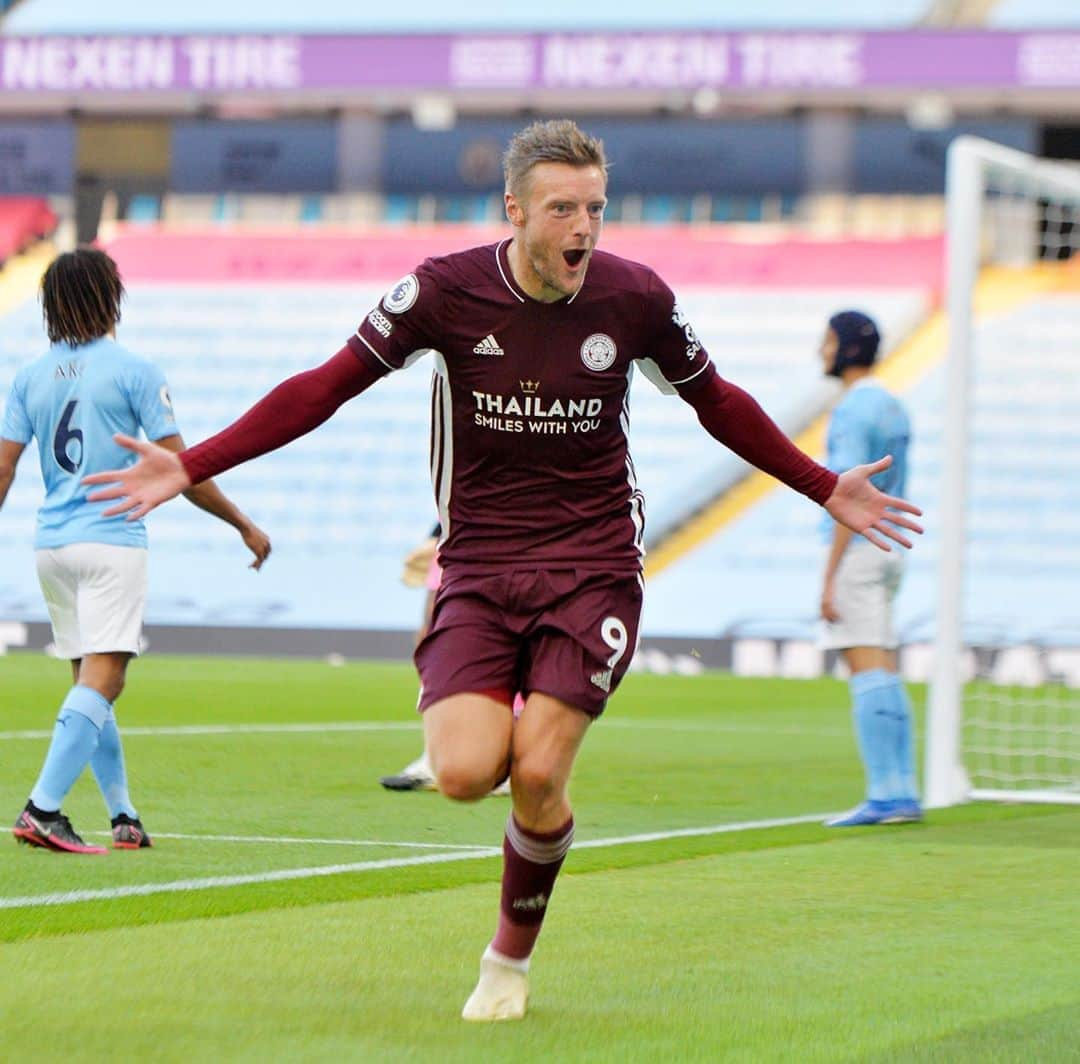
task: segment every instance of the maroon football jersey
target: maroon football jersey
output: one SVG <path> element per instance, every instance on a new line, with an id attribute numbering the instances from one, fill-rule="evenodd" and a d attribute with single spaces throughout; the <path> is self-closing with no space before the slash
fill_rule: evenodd
<path id="1" fill-rule="evenodd" d="M 649 268 L 600 251 L 594 252 L 582 288 L 572 297 L 549 304 L 528 297 L 513 279 L 504 242 L 426 261 L 394 286 L 363 322 L 349 345 L 374 366 L 397 371 L 428 351 L 435 362 L 432 385 L 431 473 L 443 531 L 441 563 L 493 570 L 575 568 L 632 572 L 641 566 L 644 509 L 628 447 L 630 381 L 635 361 L 663 388 L 687 383 L 705 371 L 709 359 L 664 282 Z"/>

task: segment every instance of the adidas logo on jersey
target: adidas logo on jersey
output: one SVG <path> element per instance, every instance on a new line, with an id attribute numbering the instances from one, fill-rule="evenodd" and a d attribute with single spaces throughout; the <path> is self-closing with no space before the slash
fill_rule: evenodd
<path id="1" fill-rule="evenodd" d="M 493 336 L 489 334 L 476 344 L 473 349 L 474 354 L 497 357 L 502 357 L 505 353 Z"/>
<path id="2" fill-rule="evenodd" d="M 610 693 L 613 676 L 613 669 L 609 669 L 593 673 L 590 677 L 590 682 L 602 690 L 606 693 Z"/>

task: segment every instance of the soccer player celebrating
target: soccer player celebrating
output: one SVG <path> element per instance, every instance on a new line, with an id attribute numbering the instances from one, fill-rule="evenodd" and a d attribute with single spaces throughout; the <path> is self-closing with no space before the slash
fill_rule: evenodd
<path id="1" fill-rule="evenodd" d="M 642 600 L 643 503 L 628 450 L 628 392 L 635 362 L 662 388 L 688 401 L 708 432 L 745 458 L 825 506 L 834 517 L 887 549 L 886 538 L 909 545 L 901 529 L 918 531 L 915 506 L 880 493 L 869 481 L 889 460 L 836 475 L 809 459 L 784 436 L 748 394 L 720 378 L 667 285 L 648 268 L 596 250 L 607 198 L 604 147 L 567 120 L 533 123 L 513 138 L 505 156 L 505 206 L 513 235 L 496 244 L 428 260 L 393 287 L 339 352 L 324 365 L 286 381 L 227 429 L 180 456 L 127 438 L 120 441 L 141 455 L 135 466 L 89 478 L 106 487 L 94 497 L 122 500 L 109 511 L 141 516 L 190 485 L 312 430 L 346 400 L 431 351 L 433 373 L 431 471 L 443 532 L 439 555 L 444 570 L 429 631 L 416 649 L 427 746 L 441 793 L 458 800 L 479 800 L 510 770 L 513 806 L 505 830 L 501 905 L 495 936 L 482 957 L 479 982 L 464 1006 L 463 1018 L 480 1021 L 519 1018 L 526 1012 L 529 960 L 575 828 L 566 786 L 582 739 L 623 677 L 636 645 Z M 525 707 L 515 722 L 509 703 L 515 689 L 525 694 Z"/>
<path id="2" fill-rule="evenodd" d="M 849 670 L 854 723 L 867 780 L 867 799 L 853 811 L 828 822 L 829 826 L 843 827 L 910 822 L 923 817 L 916 795 L 910 705 L 897 665 L 892 608 L 903 575 L 904 557 L 895 551 L 887 554 L 874 549 L 863 537 L 824 514 L 823 525 L 828 547 L 820 607 L 827 647 L 840 650 Z M 841 379 L 845 392 L 830 417 L 827 466 L 837 472 L 891 455 L 894 463 L 873 478 L 882 489 L 901 498 L 905 493 L 910 422 L 903 405 L 871 376 L 881 339 L 875 321 L 859 311 L 847 310 L 831 316 L 820 350 L 826 374 Z"/>
<path id="3" fill-rule="evenodd" d="M 44 355 L 17 372 L 0 427 L 0 506 L 5 501 L 22 451 L 36 436 L 46 497 L 39 511 L 35 545 L 39 578 L 51 619 L 57 655 L 71 660 L 74 685 L 63 701 L 42 771 L 12 830 L 18 841 L 65 853 L 102 854 L 106 849 L 85 843 L 61 811 L 63 800 L 87 764 L 91 765 L 110 814 L 114 848 L 140 850 L 151 842 L 130 799 L 114 704 L 123 689 L 128 661 L 138 650 L 146 588 L 147 538 L 143 521 L 118 522 L 103 515 L 104 506 L 89 501 L 80 476 L 120 464 L 130 456 L 112 440 L 118 429 L 130 435 L 140 428 L 168 454 L 183 450 L 165 378 L 152 363 L 127 351 L 114 341 L 124 289 L 114 261 L 101 250 L 82 248 L 60 255 L 47 269 L 42 281 L 43 312 L 51 346 Z M 252 568 L 258 569 L 270 552 L 270 541 L 209 480 L 184 491 L 191 502 L 235 527 L 255 557 Z"/>

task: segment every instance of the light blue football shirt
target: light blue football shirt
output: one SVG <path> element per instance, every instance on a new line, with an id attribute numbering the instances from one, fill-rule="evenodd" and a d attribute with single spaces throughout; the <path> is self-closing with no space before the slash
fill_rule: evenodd
<path id="1" fill-rule="evenodd" d="M 888 469 L 874 476 L 871 481 L 883 493 L 905 498 L 911 427 L 907 411 L 901 402 L 873 378 L 863 377 L 849 388 L 833 411 L 828 428 L 826 465 L 832 471 L 842 473 L 857 465 L 876 461 L 887 454 L 892 454 L 893 462 Z M 826 512 L 821 525 L 826 542 L 831 542 L 835 523 Z"/>
<path id="2" fill-rule="evenodd" d="M 54 344 L 47 353 L 17 372 L 5 409 L 0 437 L 26 445 L 36 437 L 46 496 L 38 514 L 35 548 L 46 549 L 87 542 L 146 547 L 147 538 L 144 522 L 102 517 L 110 502 L 87 502 L 87 495 L 92 489 L 82 484 L 82 478 L 90 473 L 132 465 L 136 457 L 112 440 L 115 432 L 136 436 L 140 428 L 153 441 L 178 433 L 165 377 L 157 367 L 106 337 L 84 345 Z"/>

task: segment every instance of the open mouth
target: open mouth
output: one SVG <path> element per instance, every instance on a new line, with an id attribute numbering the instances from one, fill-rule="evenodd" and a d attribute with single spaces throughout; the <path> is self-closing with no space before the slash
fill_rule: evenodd
<path id="1" fill-rule="evenodd" d="M 577 268 L 586 256 L 586 249 L 580 248 L 575 248 L 563 252 L 564 261 L 572 268 Z"/>

